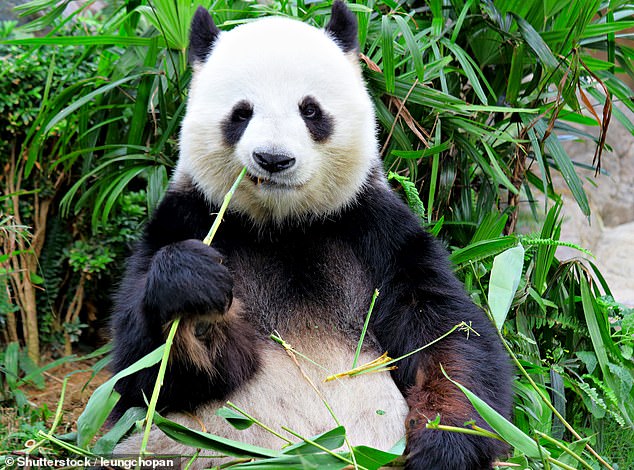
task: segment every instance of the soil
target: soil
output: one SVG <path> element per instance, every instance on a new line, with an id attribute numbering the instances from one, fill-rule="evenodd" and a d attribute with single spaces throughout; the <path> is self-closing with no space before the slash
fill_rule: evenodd
<path id="1" fill-rule="evenodd" d="M 56 434 L 63 434 L 76 431 L 76 423 L 93 391 L 100 385 L 110 378 L 110 373 L 106 370 L 102 370 L 91 379 L 93 372 L 92 367 L 98 359 L 93 359 L 65 363 L 43 373 L 45 381 L 45 387 L 41 389 L 29 384 L 20 388 L 34 408 L 40 409 L 45 405 L 50 411 L 43 421 L 44 426 L 49 429 L 53 422 L 57 408 L 61 398 L 64 378 L 68 376 L 68 380 L 62 406 L 62 417 L 60 423 L 56 429 Z M 9 408 L 0 408 L 0 420 L 8 432 L 16 431 L 19 424 L 15 409 Z M 45 359 L 41 365 L 52 362 Z"/>
<path id="2" fill-rule="evenodd" d="M 68 381 L 64 398 L 63 411 L 65 420 L 75 422 L 81 413 L 93 391 L 111 377 L 107 370 L 100 370 L 91 380 L 93 373 L 92 367 L 96 361 L 91 361 L 81 361 L 63 364 L 44 373 L 46 384 L 45 390 L 40 390 L 34 387 L 28 387 L 24 389 L 29 399 L 39 407 L 44 404 L 48 405 L 49 409 L 55 410 L 58 405 L 61 394 L 64 379 L 68 374 Z"/>

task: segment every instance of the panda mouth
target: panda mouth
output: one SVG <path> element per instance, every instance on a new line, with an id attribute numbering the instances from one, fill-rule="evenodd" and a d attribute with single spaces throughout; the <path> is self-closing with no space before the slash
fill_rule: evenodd
<path id="1" fill-rule="evenodd" d="M 248 179 L 257 187 L 268 188 L 291 189 L 296 189 L 301 185 L 292 184 L 284 182 L 273 180 L 265 177 L 253 175 L 248 173 L 247 174 Z"/>

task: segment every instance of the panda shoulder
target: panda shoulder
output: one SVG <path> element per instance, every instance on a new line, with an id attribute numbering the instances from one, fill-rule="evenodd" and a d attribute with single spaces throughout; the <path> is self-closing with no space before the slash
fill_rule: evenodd
<path id="1" fill-rule="evenodd" d="M 172 182 L 147 224 L 144 236 L 145 241 L 153 245 L 161 246 L 179 240 L 194 238 L 202 239 L 211 225 L 213 218 L 211 214 L 216 212 L 199 189 L 194 184 L 191 180 L 181 180 Z"/>

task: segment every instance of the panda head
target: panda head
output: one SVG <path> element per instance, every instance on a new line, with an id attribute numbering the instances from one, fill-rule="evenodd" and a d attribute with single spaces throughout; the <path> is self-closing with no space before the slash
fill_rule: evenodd
<path id="1" fill-rule="evenodd" d="M 231 203 L 233 209 L 247 215 L 257 224 L 310 219 L 335 213 L 353 201 L 378 161 L 375 121 L 373 106 L 363 81 L 358 61 L 357 24 L 355 17 L 341 0 L 333 4 L 331 19 L 323 31 L 298 21 L 277 17 L 266 18 L 241 25 L 228 32 L 220 32 L 205 9 L 199 8 L 191 24 L 190 51 L 194 72 L 180 139 L 180 155 L 174 179 L 192 180 L 211 202 L 219 204 L 242 168 L 247 166 L 247 176 L 242 182 Z"/>

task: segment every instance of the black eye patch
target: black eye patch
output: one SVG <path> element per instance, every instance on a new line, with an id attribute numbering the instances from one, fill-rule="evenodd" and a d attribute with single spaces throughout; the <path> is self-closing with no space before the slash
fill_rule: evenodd
<path id="1" fill-rule="evenodd" d="M 239 141 L 247 127 L 253 115 L 253 108 L 252 104 L 245 100 L 244 100 L 237 103 L 232 109 L 230 113 L 222 122 L 221 126 L 224 139 L 226 144 L 233 147 Z"/>
<path id="2" fill-rule="evenodd" d="M 313 139 L 317 142 L 322 142 L 328 139 L 333 131 L 333 118 L 324 111 L 323 111 L 316 99 L 310 96 L 306 96 L 299 104 L 299 112 L 307 127 Z"/>

